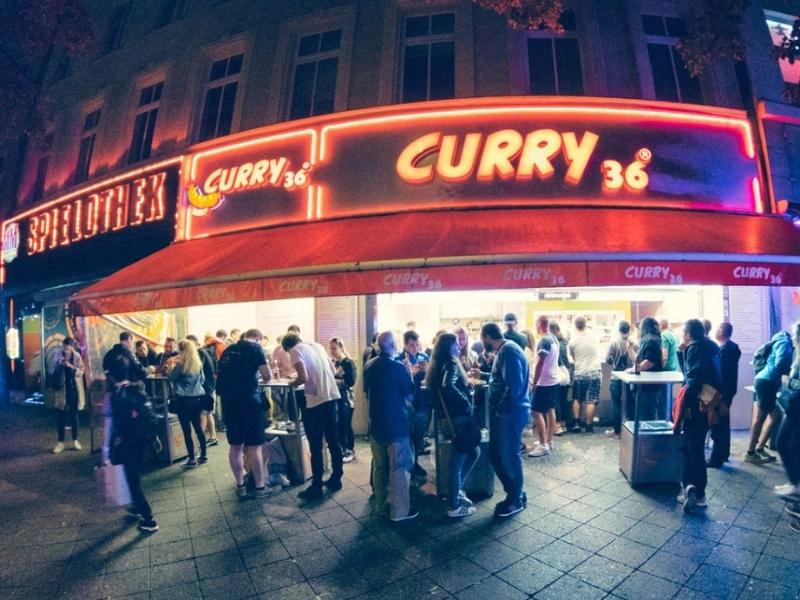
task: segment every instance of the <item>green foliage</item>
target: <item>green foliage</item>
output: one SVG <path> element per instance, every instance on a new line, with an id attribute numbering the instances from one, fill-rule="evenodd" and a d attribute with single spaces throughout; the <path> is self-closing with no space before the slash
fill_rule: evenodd
<path id="1" fill-rule="evenodd" d="M 510 27 L 515 29 L 536 30 L 546 29 L 558 32 L 563 30 L 559 20 L 563 12 L 563 3 L 559 0 L 473 0 L 474 3 L 483 8 L 494 12 L 504 17 Z"/>
<path id="2" fill-rule="evenodd" d="M 715 60 L 724 59 L 743 60 L 746 48 L 742 31 L 742 15 L 747 6 L 747 0 L 698 0 L 693 8 L 691 16 L 688 20 L 688 35 L 680 40 L 676 47 L 690 75 L 694 77 L 698 76 Z"/>

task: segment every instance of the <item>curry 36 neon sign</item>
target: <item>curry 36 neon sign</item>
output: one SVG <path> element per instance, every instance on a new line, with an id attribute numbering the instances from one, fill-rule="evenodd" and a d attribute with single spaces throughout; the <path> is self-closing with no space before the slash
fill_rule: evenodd
<path id="1" fill-rule="evenodd" d="M 179 236 L 185 239 L 291 222 L 392 212 L 495 206 L 599 205 L 763 212 L 754 141 L 748 120 L 742 112 L 706 107 L 602 98 L 570 99 L 505 97 L 434 102 L 367 109 L 304 120 L 298 129 L 286 124 L 243 135 L 231 142 L 206 146 L 193 155 L 183 177 L 184 202 Z"/>

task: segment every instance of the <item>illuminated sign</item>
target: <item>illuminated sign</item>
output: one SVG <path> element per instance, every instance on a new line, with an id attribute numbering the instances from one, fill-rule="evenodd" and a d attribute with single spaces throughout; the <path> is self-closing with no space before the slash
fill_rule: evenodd
<path id="1" fill-rule="evenodd" d="M 3 231 L 2 257 L 2 261 L 6 263 L 12 262 L 18 255 L 20 240 L 20 231 L 18 223 L 12 222 L 7 225 Z"/>
<path id="2" fill-rule="evenodd" d="M 309 119 L 300 130 L 268 129 L 260 135 L 197 152 L 183 181 L 184 205 L 183 239 L 285 223 L 359 215 L 456 208 L 564 205 L 679 208 L 751 212 L 764 212 L 754 142 L 748 120 L 743 113 L 715 108 L 602 98 L 565 101 L 543 98 L 482 98 L 382 107 Z"/>
<path id="3" fill-rule="evenodd" d="M 26 250 L 29 257 L 62 246 L 66 246 L 101 235 L 144 224 L 163 220 L 166 214 L 165 195 L 166 170 L 148 174 L 54 204 L 32 214 L 26 218 Z"/>

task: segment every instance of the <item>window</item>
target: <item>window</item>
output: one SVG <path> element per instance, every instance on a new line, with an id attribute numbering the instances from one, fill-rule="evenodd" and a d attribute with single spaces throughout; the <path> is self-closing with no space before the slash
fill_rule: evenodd
<path id="1" fill-rule="evenodd" d="M 138 108 L 134 123 L 134 127 L 129 152 L 129 163 L 134 163 L 149 158 L 151 154 L 152 144 L 164 82 L 162 81 L 146 87 L 141 90 L 138 102 Z"/>
<path id="2" fill-rule="evenodd" d="M 117 7 L 113 12 L 110 19 L 104 47 L 104 53 L 107 54 L 117 49 L 121 48 L 125 29 L 128 19 L 130 11 L 130 3 L 125 4 Z"/>
<path id="3" fill-rule="evenodd" d="M 698 78 L 690 77 L 683 61 L 674 46 L 680 38 L 686 36 L 686 27 L 684 19 L 651 15 L 642 15 L 642 22 L 647 44 L 647 49 L 651 67 L 656 99 L 660 100 L 693 103 L 702 103 L 703 99 Z"/>
<path id="4" fill-rule="evenodd" d="M 74 183 L 78 184 L 88 179 L 90 170 L 91 164 L 101 112 L 97 109 L 85 115 L 82 138 L 80 144 L 77 164 L 74 179 Z"/>
<path id="5" fill-rule="evenodd" d="M 243 54 L 238 54 L 214 62 L 210 68 L 209 82 L 206 89 L 205 99 L 200 126 L 199 141 L 211 139 L 229 134 L 231 130 L 237 92 L 243 61 Z"/>
<path id="6" fill-rule="evenodd" d="M 767 24 L 776 52 L 786 38 L 792 41 L 792 35 L 797 17 L 771 11 L 765 11 Z M 800 60 L 790 63 L 788 59 L 779 59 L 779 65 L 786 88 L 784 92 L 784 99 L 796 105 L 800 105 Z"/>
<path id="7" fill-rule="evenodd" d="M 337 75 L 342 34 L 340 29 L 301 37 L 298 42 L 289 112 L 289 119 L 295 119 L 334 112 Z"/>
<path id="8" fill-rule="evenodd" d="M 157 27 L 162 27 L 179 20 L 186 16 L 188 4 L 188 0 L 161 0 L 160 12 L 158 16 Z"/>
<path id="9" fill-rule="evenodd" d="M 562 15 L 561 22 L 565 33 L 554 33 L 545 31 L 532 33 L 527 41 L 530 93 L 540 95 L 580 95 L 584 93 L 579 44 L 576 34 L 576 22 L 574 12 L 566 10 Z"/>
<path id="10" fill-rule="evenodd" d="M 455 40 L 454 33 L 455 17 L 454 12 L 421 16 L 412 16 L 405 19 L 403 58 L 403 68 L 401 86 L 403 102 L 411 102 L 453 98 L 455 94 Z"/>

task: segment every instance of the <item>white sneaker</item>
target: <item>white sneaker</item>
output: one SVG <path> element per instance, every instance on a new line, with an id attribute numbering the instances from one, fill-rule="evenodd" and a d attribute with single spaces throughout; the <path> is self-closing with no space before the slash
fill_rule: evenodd
<path id="1" fill-rule="evenodd" d="M 451 518 L 460 518 L 470 516 L 474 514 L 477 510 L 472 506 L 462 505 L 457 508 L 452 510 L 447 510 L 447 516 Z"/>
<path id="2" fill-rule="evenodd" d="M 74 440 L 72 445 L 72 449 L 76 451 L 78 451 L 82 450 L 82 447 L 79 441 L 78 440 Z"/>
<path id="3" fill-rule="evenodd" d="M 53 449 L 53 454 L 58 454 L 64 451 L 66 445 L 62 442 L 58 442 Z"/>
<path id="4" fill-rule="evenodd" d="M 257 498 L 264 498 L 274 496 L 282 491 L 282 485 L 274 485 L 272 486 L 266 486 L 260 489 L 256 487 L 254 491 L 254 496 Z"/>
<path id="5" fill-rule="evenodd" d="M 682 486 L 679 494 L 676 499 L 676 501 L 680 504 L 684 504 L 686 501 L 686 494 L 685 490 Z"/>
<path id="6" fill-rule="evenodd" d="M 528 455 L 530 457 L 538 457 L 545 456 L 550 454 L 550 449 L 547 444 L 542 445 L 540 444 L 535 447 Z"/>
<path id="7" fill-rule="evenodd" d="M 784 498 L 795 498 L 800 496 L 800 486 L 796 486 L 790 483 L 785 485 L 775 486 L 773 492 L 778 496 Z"/>
<path id="8" fill-rule="evenodd" d="M 685 501 L 683 505 L 683 511 L 686 515 L 690 513 L 697 508 L 698 503 L 698 499 L 696 486 L 690 484 L 686 486 L 685 493 Z"/>
<path id="9" fill-rule="evenodd" d="M 473 501 L 470 499 L 468 497 L 462 489 L 460 492 L 459 490 L 458 498 L 462 504 L 471 507 L 474 505 Z"/>
<path id="10" fill-rule="evenodd" d="M 349 463 L 354 461 L 355 459 L 355 454 L 348 453 L 343 456 L 343 463 Z"/>

